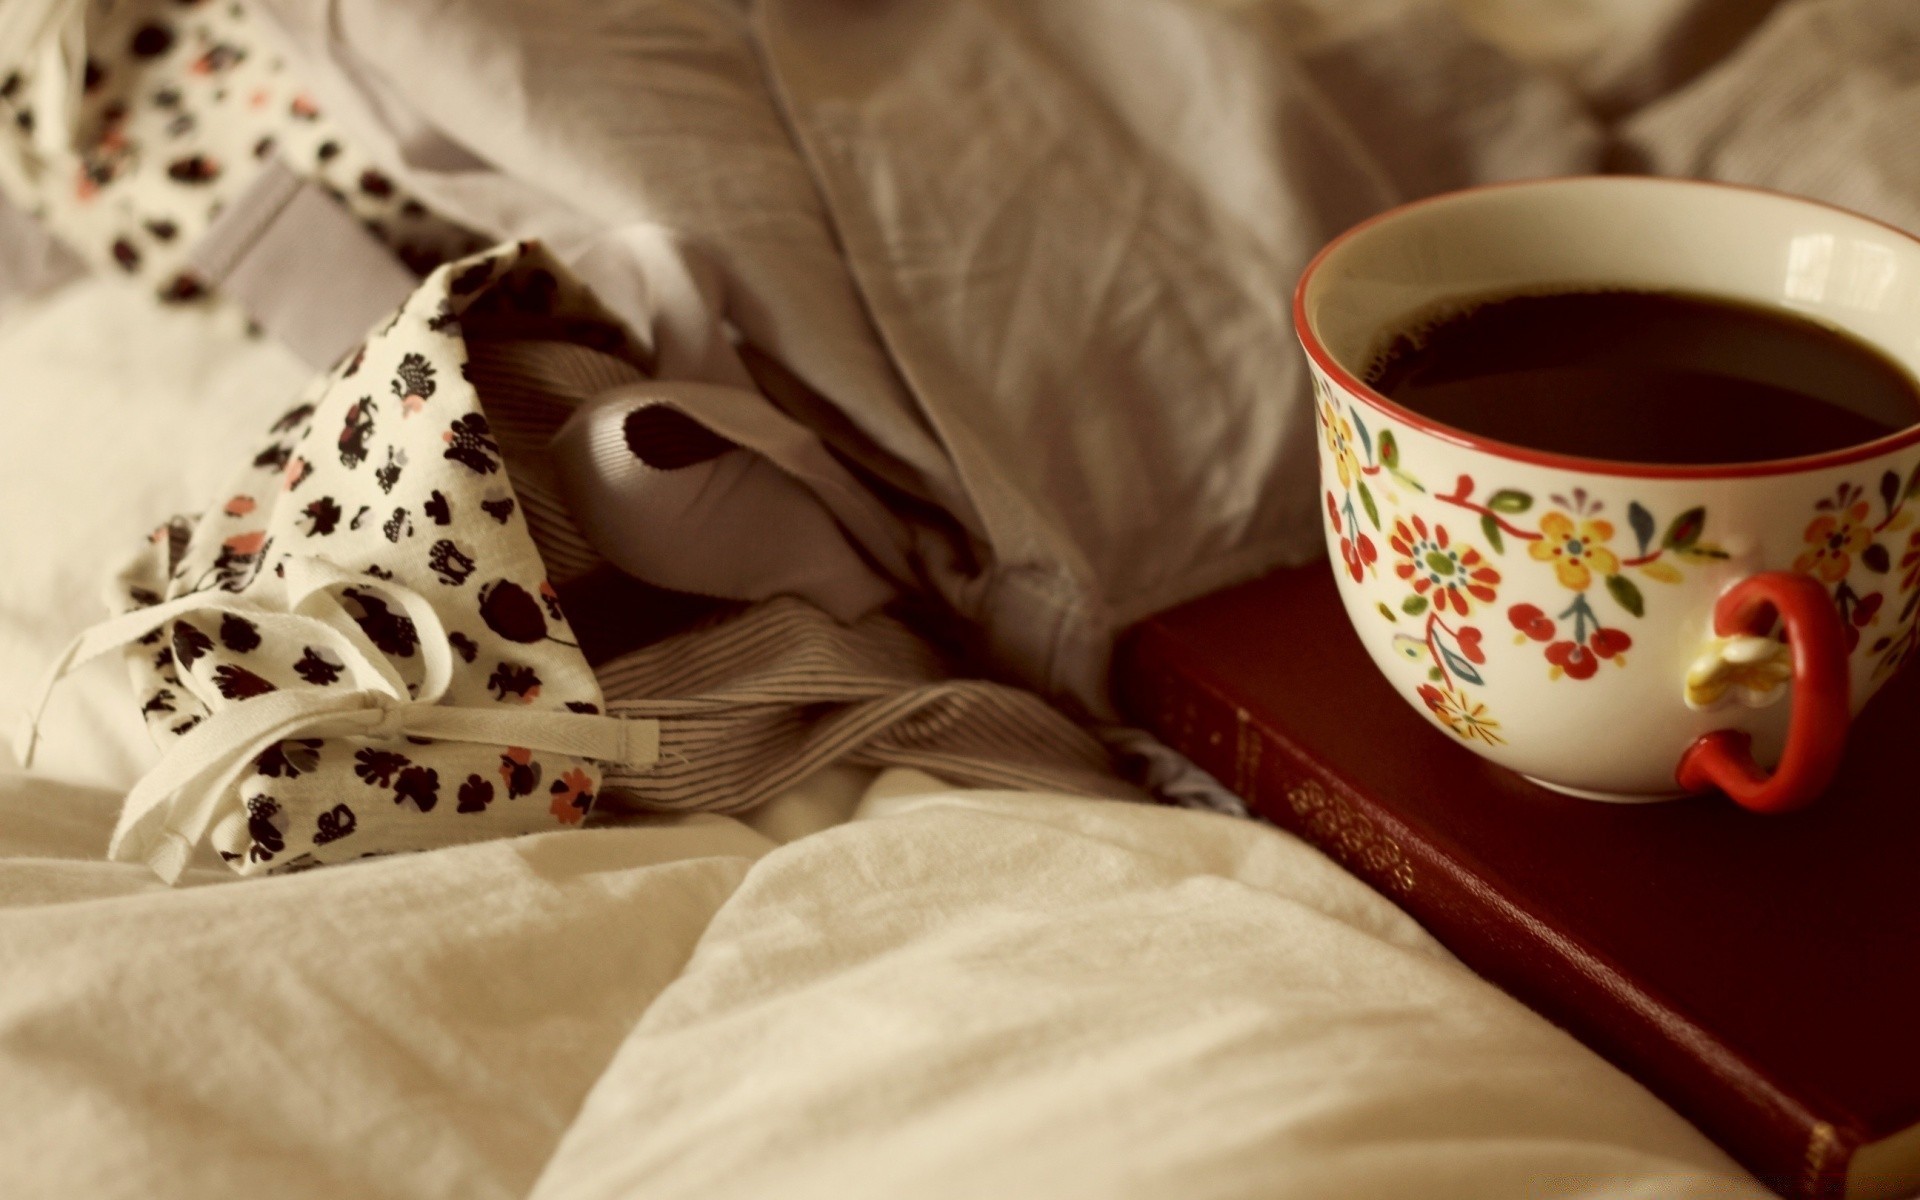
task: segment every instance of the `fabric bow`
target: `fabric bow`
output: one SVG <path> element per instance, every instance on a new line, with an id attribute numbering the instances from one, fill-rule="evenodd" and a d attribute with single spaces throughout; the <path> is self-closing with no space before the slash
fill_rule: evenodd
<path id="1" fill-rule="evenodd" d="M 175 883 L 246 769 L 274 743 L 302 736 L 388 738 L 407 736 L 472 743 L 518 746 L 604 762 L 648 766 L 658 757 L 659 722 L 571 712 L 534 712 L 442 704 L 453 673 L 451 644 L 435 609 L 422 595 L 402 584 L 351 573 L 319 558 L 285 560 L 286 611 L 265 607 L 249 596 L 197 593 L 110 618 L 77 636 L 51 668 L 34 705 L 19 759 L 30 768 L 46 703 L 60 680 L 95 657 L 140 639 L 178 617 L 198 612 L 233 613 L 267 627 L 293 628 L 310 641 L 324 642 L 343 659 L 356 688 L 284 688 L 219 707 L 186 734 L 128 794 L 107 853 L 116 861 L 144 861 L 167 883 Z M 416 689 L 410 687 L 342 605 L 332 589 L 348 585 L 379 593 L 401 608 L 418 629 L 425 676 Z"/>

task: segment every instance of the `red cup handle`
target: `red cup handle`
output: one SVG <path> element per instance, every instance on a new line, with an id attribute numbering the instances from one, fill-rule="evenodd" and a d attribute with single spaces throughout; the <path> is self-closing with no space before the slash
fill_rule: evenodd
<path id="1" fill-rule="evenodd" d="M 1841 620 L 1823 588 L 1808 576 L 1778 571 L 1758 573 L 1743 580 L 1720 595 L 1713 613 L 1718 636 L 1766 635 L 1778 614 L 1784 623 L 1791 652 L 1793 689 L 1787 742 L 1779 766 L 1769 775 L 1752 758 L 1748 733 L 1729 729 L 1717 730 L 1700 737 L 1682 756 L 1675 778 L 1689 792 L 1718 788 L 1743 807 L 1761 813 L 1783 813 L 1804 806 L 1818 796 L 1832 780 L 1842 757 L 1850 716 L 1850 669 Z"/>

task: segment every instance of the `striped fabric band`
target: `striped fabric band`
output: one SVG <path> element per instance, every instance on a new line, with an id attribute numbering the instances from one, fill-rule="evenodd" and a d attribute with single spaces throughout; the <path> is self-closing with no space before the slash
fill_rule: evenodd
<path id="1" fill-rule="evenodd" d="M 737 811 L 756 806 L 830 763 L 916 767 L 955 783 L 1138 798 L 1112 774 L 1102 745 L 1033 693 L 985 681 L 950 679 L 927 644 L 893 618 L 877 614 L 848 627 L 800 600 L 781 597 L 616 659 L 596 669 L 612 715 L 661 720 L 660 758 L 644 772 L 608 766 L 604 785 L 655 809 Z"/>

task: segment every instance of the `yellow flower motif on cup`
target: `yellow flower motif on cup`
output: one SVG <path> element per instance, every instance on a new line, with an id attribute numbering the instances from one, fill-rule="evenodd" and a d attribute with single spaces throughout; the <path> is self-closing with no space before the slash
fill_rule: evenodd
<path id="1" fill-rule="evenodd" d="M 1320 406 L 1320 419 L 1327 448 L 1334 458 L 1338 477 L 1342 487 L 1347 489 L 1361 473 L 1361 466 L 1353 447 L 1355 433 L 1350 419 L 1339 411 L 1331 401 L 1323 400 Z"/>
<path id="2" fill-rule="evenodd" d="M 1804 535 L 1806 547 L 1794 562 L 1794 571 L 1813 575 L 1829 583 L 1836 583 L 1847 575 L 1851 566 L 1851 556 L 1865 550 L 1873 542 L 1873 534 L 1866 522 L 1870 506 L 1864 499 L 1841 511 L 1822 513 L 1807 526 Z"/>
<path id="3" fill-rule="evenodd" d="M 1762 707 L 1780 700 L 1792 675 L 1790 647 L 1772 637 L 1740 636 L 1716 639 L 1690 666 L 1686 676 L 1685 697 L 1688 706 L 1697 710 L 1711 710 L 1735 701 L 1749 707 Z"/>
<path id="4" fill-rule="evenodd" d="M 1620 570 L 1618 557 L 1605 545 L 1615 532 L 1609 521 L 1594 519 L 1575 520 L 1566 513 L 1555 511 L 1544 516 L 1540 523 L 1541 537 L 1529 544 L 1529 555 L 1535 559 L 1552 563 L 1561 585 L 1576 592 L 1590 587 L 1595 573 L 1605 576 L 1616 574 Z"/>

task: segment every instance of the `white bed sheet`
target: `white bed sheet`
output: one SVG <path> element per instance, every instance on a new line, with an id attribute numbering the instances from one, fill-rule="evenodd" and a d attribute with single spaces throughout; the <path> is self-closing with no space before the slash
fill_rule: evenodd
<path id="1" fill-rule="evenodd" d="M 1027 794 L 957 791 L 906 771 L 882 776 L 850 822 L 761 857 L 709 924 L 688 965 L 647 1010 L 591 1093 L 533 1194 L 539 1200 L 628 1197 L 897 1196 L 1490 1198 L 1563 1196 L 1740 1197 L 1765 1195 L 1692 1128 L 1630 1080 L 1454 962 L 1409 919 L 1315 851 L 1276 831 L 1228 816 Z"/>
<path id="2" fill-rule="evenodd" d="M 203 510 L 234 473 L 273 418 L 291 404 L 311 372 L 274 341 L 247 337 L 241 320 L 230 311 L 161 310 L 144 291 L 121 279 L 87 278 L 9 312 L 0 333 L 0 518 L 4 523 L 5 566 L 0 571 L 0 679 L 5 681 L 3 723 L 9 748 L 42 672 L 61 644 L 106 613 L 102 597 L 109 575 L 138 551 L 150 530 L 175 513 Z M 125 665 L 112 656 L 85 669 L 56 694 L 46 727 L 39 769 L 57 778 L 123 789 L 141 774 L 153 750 L 135 707 L 127 702 Z"/>
<path id="3" fill-rule="evenodd" d="M 1763 1197 L 1765 1193 L 1686 1123 L 1630 1080 L 1454 963 L 1406 918 L 1318 854 L 1272 829 L 1210 814 L 1036 795 L 956 791 L 905 772 L 881 776 L 853 820 L 783 845 L 731 818 L 695 817 L 502 841 L 256 881 L 228 882 L 216 867 L 167 892 L 136 868 L 81 858 L 113 819 L 113 793 L 0 779 L 0 981 L 0 1193 L 14 1198 L 439 1197 L 915 1196 Z"/>
<path id="4" fill-rule="evenodd" d="M 1398 910 L 1296 839 L 1264 826 L 1209 814 L 1036 795 L 956 791 L 907 772 L 871 777 L 838 770 L 744 820 L 699 816 L 496 842 L 244 883 L 211 866 L 169 892 L 136 867 L 99 860 L 121 792 L 149 755 L 121 673 L 108 665 L 64 701 L 45 774 L 0 774 L 0 1194 L 10 1198 L 322 1197 L 917 1196 L 1763 1197 L 1765 1193 L 1695 1130 L 1633 1082 L 1459 966 Z M 293 397 L 305 372 L 221 317 L 157 312 L 116 281 L 71 289 L 0 327 L 0 502 L 9 517 L 9 569 L 0 575 L 0 678 L 16 698 L 60 641 L 94 617 L 101 577 L 163 514 L 204 505 L 253 431 Z"/>

